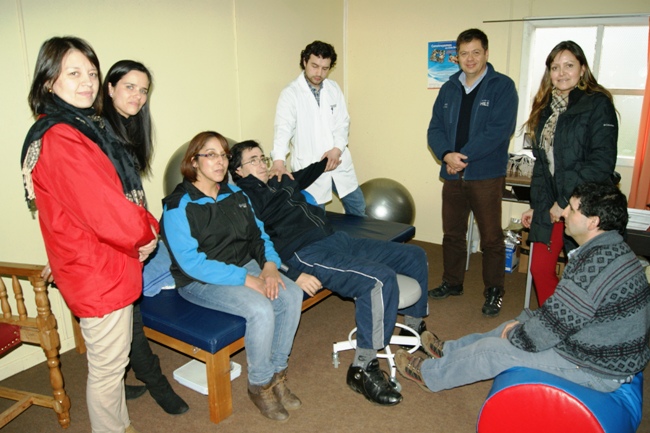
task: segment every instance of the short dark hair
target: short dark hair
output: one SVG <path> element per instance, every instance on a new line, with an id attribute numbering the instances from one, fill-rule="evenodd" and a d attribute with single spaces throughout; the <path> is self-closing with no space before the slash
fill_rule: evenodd
<path id="1" fill-rule="evenodd" d="M 241 165 L 242 161 L 242 156 L 245 150 L 251 150 L 257 148 L 261 148 L 260 144 L 253 140 L 246 140 L 236 144 L 230 149 L 231 155 L 231 159 L 229 165 L 229 170 L 232 177 L 235 182 L 242 178 L 236 171 Z"/>
<path id="2" fill-rule="evenodd" d="M 71 36 L 66 36 L 62 37 L 54 37 L 45 41 L 40 48 L 35 67 L 34 75 L 28 97 L 28 102 L 34 116 L 42 114 L 46 103 L 52 99 L 51 87 L 60 75 L 62 70 L 62 63 L 64 58 L 69 51 L 74 50 L 80 51 L 93 65 L 97 70 L 99 87 L 96 98 L 92 106 L 96 112 L 100 111 L 102 100 L 102 96 L 100 91 L 102 84 L 102 79 L 100 65 L 97 55 L 89 43 L 80 38 Z"/>
<path id="3" fill-rule="evenodd" d="M 139 172 L 143 175 L 150 175 L 153 149 L 152 125 L 149 104 L 150 96 L 153 89 L 153 82 L 151 73 L 142 63 L 131 60 L 120 60 L 113 65 L 107 73 L 102 88 L 102 96 L 106 102 L 102 108 L 102 114 L 109 122 L 119 137 L 126 143 L 128 148 L 137 159 Z M 149 82 L 147 100 L 138 113 L 131 118 L 128 129 L 123 122 L 122 115 L 118 113 L 109 95 L 109 84 L 115 88 L 118 82 L 127 74 L 134 70 L 144 73 L 147 77 Z"/>
<path id="4" fill-rule="evenodd" d="M 484 50 L 488 51 L 488 38 L 486 34 L 481 30 L 476 28 L 472 28 L 461 32 L 457 38 L 456 45 L 456 49 L 458 50 L 461 44 L 470 42 L 474 40 L 479 40 Z"/>
<path id="5" fill-rule="evenodd" d="M 580 204 L 579 209 L 582 214 L 587 217 L 595 216 L 599 218 L 599 228 L 604 231 L 616 230 L 623 235 L 628 222 L 627 201 L 626 196 L 622 193 L 618 187 L 612 184 L 603 183 L 587 182 L 576 187 L 571 196 L 580 199 Z"/>
<path id="6" fill-rule="evenodd" d="M 197 179 L 197 171 L 192 163 L 196 156 L 204 146 L 209 139 L 214 138 L 218 139 L 221 144 L 224 151 L 228 156 L 230 153 L 229 145 L 227 139 L 219 133 L 214 131 L 204 131 L 192 138 L 188 145 L 188 147 L 180 165 L 180 170 L 183 177 L 190 182 L 195 182 Z"/>
<path id="7" fill-rule="evenodd" d="M 305 69 L 304 65 L 309 59 L 311 55 L 325 59 L 331 59 L 330 68 L 334 67 L 336 63 L 337 57 L 334 47 L 330 44 L 320 41 L 316 40 L 308 45 L 306 47 L 301 53 L 300 61 L 300 65 L 301 69 Z"/>

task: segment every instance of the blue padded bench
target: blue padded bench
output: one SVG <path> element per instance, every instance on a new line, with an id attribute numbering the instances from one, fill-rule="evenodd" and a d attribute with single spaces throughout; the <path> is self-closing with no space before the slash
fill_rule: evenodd
<path id="1" fill-rule="evenodd" d="M 217 424 L 232 414 L 232 399 L 230 379 L 230 356 L 244 347 L 245 320 L 241 317 L 204 308 L 193 304 L 185 300 L 174 290 L 165 290 L 152 297 L 144 297 L 140 305 L 144 323 L 146 336 L 150 339 L 206 363 L 210 420 Z M 328 217 L 337 231 L 344 231 L 354 237 L 406 242 L 415 236 L 415 227 L 406 224 L 376 220 L 328 212 Z M 331 292 L 324 288 L 312 298 L 305 295 L 302 310 L 304 311 L 329 296 Z"/>

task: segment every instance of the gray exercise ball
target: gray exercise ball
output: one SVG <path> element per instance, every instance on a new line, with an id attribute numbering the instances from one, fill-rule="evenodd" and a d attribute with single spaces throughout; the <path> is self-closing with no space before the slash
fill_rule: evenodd
<path id="1" fill-rule="evenodd" d="M 183 178 L 180 171 L 180 165 L 189 145 L 189 141 L 179 147 L 170 158 L 164 172 L 163 185 L 163 191 L 165 196 L 171 194 L 177 185 L 183 181 Z M 227 137 L 225 137 L 230 147 L 231 147 L 238 142 Z"/>
<path id="2" fill-rule="evenodd" d="M 363 183 L 360 187 L 364 195 L 366 206 L 366 214 L 371 218 L 387 221 L 399 222 L 412 225 L 415 217 L 415 204 L 411 195 L 407 189 L 397 181 L 386 178 L 376 178 Z"/>

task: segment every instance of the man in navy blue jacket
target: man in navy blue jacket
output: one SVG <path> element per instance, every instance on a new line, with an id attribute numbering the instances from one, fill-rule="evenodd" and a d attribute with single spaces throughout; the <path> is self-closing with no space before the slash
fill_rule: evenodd
<path id="1" fill-rule="evenodd" d="M 355 299 L 355 319 L 357 326 L 357 345 L 354 359 L 348 370 L 347 383 L 355 391 L 365 396 L 369 401 L 382 405 L 396 405 L 402 400 L 401 394 L 392 387 L 379 367 L 377 351 L 388 345 L 395 327 L 399 294 L 396 274 L 403 274 L 418 281 L 422 295 L 416 304 L 398 311 L 405 316 L 405 324 L 420 333 L 427 329 L 422 318 L 428 314 L 427 295 L 428 273 L 426 253 L 418 246 L 387 241 L 352 238 L 344 232 L 335 232 L 326 217 L 325 211 L 318 206 L 308 204 L 301 192 L 322 175 L 326 168 L 327 158 L 307 166 L 291 175 L 269 178 L 268 161 L 256 141 L 249 140 L 232 146 L 229 170 L 237 184 L 250 199 L 257 218 L 264 223 L 264 228 L 281 258 L 285 274 L 292 279 L 311 297 L 324 286 L 341 296 Z"/>
<path id="2" fill-rule="evenodd" d="M 474 213 L 479 228 L 482 257 L 485 302 L 482 309 L 484 315 L 492 317 L 499 315 L 504 292 L 505 250 L 501 225 L 501 200 L 505 182 L 509 140 L 515 129 L 518 98 L 513 81 L 508 77 L 495 71 L 492 65 L 488 63 L 488 38 L 480 29 L 469 29 L 459 34 L 456 46 L 461 71 L 451 76 L 448 82 L 443 85 L 433 107 L 433 112 L 428 131 L 428 144 L 442 165 L 440 173 L 444 183 L 442 195 L 443 243 L 443 270 L 442 285 L 428 293 L 430 298 L 443 299 L 451 295 L 462 295 L 467 251 L 466 235 L 470 210 Z"/>

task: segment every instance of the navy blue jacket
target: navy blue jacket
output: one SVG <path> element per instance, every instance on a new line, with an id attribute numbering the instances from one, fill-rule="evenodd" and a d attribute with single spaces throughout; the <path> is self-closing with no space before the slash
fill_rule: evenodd
<path id="1" fill-rule="evenodd" d="M 252 175 L 238 180 L 237 184 L 249 198 L 259 219 L 263 221 L 265 229 L 272 240 L 281 258 L 287 267 L 284 271 L 287 276 L 295 281 L 301 272 L 286 265 L 287 260 L 292 257 L 295 252 L 334 233 L 333 228 L 326 218 L 324 210 L 319 207 L 307 203 L 305 197 L 301 192 L 314 182 L 323 173 L 328 159 L 324 159 L 293 173 L 294 180 L 284 175 L 279 181 L 276 177 L 270 178 L 267 185 Z"/>
<path id="2" fill-rule="evenodd" d="M 460 152 L 469 157 L 464 161 L 468 163 L 463 176 L 465 180 L 484 180 L 505 176 L 508 158 L 508 150 L 510 138 L 515 129 L 518 98 L 514 83 L 510 78 L 495 71 L 492 65 L 488 62 L 486 76 L 484 77 L 473 105 L 468 142 L 464 145 Z M 461 102 L 464 89 L 459 79 L 461 70 L 450 77 L 449 81 L 443 85 L 435 102 L 427 136 L 429 146 L 442 164 L 440 174 L 443 179 L 459 179 L 459 174 L 449 175 L 446 169 L 446 163 L 442 160 L 445 154 L 455 151 L 456 135 Z"/>

